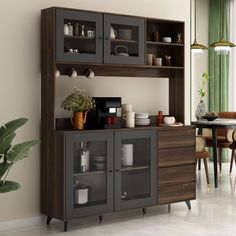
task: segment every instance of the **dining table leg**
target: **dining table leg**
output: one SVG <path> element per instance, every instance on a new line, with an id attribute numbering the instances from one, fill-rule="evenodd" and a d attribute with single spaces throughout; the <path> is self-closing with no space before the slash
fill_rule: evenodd
<path id="1" fill-rule="evenodd" d="M 218 180 L 217 165 L 217 144 L 216 131 L 216 127 L 213 126 L 212 129 L 212 141 L 213 153 L 214 169 L 214 178 L 215 188 L 219 187 L 218 186 Z"/>

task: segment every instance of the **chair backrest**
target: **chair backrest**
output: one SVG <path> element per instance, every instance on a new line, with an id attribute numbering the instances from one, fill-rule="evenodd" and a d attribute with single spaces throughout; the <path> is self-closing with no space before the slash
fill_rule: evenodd
<path id="1" fill-rule="evenodd" d="M 218 115 L 220 118 L 223 118 L 236 119 L 236 112 L 219 112 Z M 227 134 L 227 129 L 217 129 L 217 136 L 226 136 Z"/>

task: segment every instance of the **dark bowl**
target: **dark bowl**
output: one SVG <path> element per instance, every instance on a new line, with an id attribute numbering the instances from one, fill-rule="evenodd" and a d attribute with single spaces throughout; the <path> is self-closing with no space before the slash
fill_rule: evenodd
<path id="1" fill-rule="evenodd" d="M 203 116 L 203 118 L 209 121 L 212 121 L 218 118 L 220 116 Z"/>

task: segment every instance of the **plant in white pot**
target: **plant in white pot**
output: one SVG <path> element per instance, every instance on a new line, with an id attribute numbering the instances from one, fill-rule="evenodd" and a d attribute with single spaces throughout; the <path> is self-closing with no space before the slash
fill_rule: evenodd
<path id="1" fill-rule="evenodd" d="M 81 89 L 75 88 L 74 89 L 70 95 L 69 95 L 62 101 L 61 106 L 63 108 L 66 110 L 74 112 L 71 120 L 73 125 L 74 129 L 84 129 L 84 125 L 86 122 L 87 112 L 90 110 L 95 108 L 95 100 L 88 96 L 85 89 Z"/>
<path id="2" fill-rule="evenodd" d="M 0 127 L 0 193 L 8 192 L 11 191 L 16 190 L 20 188 L 20 184 L 16 182 L 12 181 L 6 179 L 11 168 L 16 162 L 28 156 L 28 154 L 32 147 L 39 143 L 40 142 L 36 140 L 32 140 L 23 142 L 13 145 L 12 146 L 12 142 L 16 135 L 15 131 L 20 127 L 26 123 L 28 119 L 24 118 L 18 118 L 20 119 L 13 120 L 7 123 Z"/>

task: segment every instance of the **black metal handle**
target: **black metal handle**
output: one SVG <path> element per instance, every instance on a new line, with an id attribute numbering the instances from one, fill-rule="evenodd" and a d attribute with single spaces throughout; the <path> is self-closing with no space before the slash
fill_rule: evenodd
<path id="1" fill-rule="evenodd" d="M 106 35 L 105 40 L 109 40 L 109 36 L 108 38 Z"/>
<path id="2" fill-rule="evenodd" d="M 98 36 L 98 39 L 101 40 L 102 38 L 102 36 Z"/>
<path id="3" fill-rule="evenodd" d="M 114 171 L 118 172 L 121 170 L 117 169 Z"/>
<path id="4" fill-rule="evenodd" d="M 109 173 L 112 173 L 114 171 L 112 170 L 108 170 Z"/>

